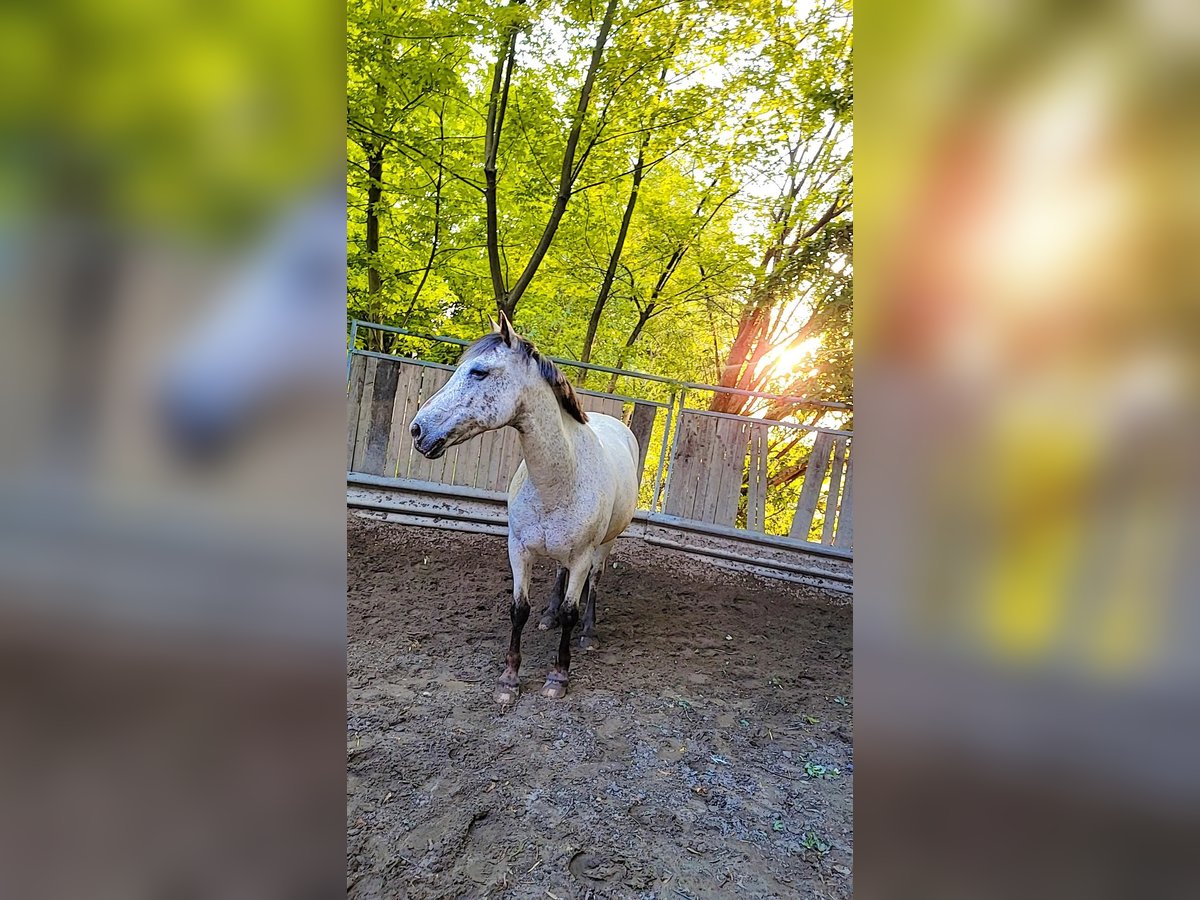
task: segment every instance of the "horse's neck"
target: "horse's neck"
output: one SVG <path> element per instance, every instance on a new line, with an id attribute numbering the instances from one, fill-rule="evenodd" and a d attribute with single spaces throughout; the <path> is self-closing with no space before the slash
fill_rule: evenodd
<path id="1" fill-rule="evenodd" d="M 569 498 L 575 487 L 576 475 L 576 456 L 575 441 L 577 429 L 584 427 L 563 411 L 552 391 L 547 387 L 543 390 L 537 390 L 535 397 L 528 402 L 518 427 L 523 454 L 529 479 L 545 503 L 552 504 Z"/>

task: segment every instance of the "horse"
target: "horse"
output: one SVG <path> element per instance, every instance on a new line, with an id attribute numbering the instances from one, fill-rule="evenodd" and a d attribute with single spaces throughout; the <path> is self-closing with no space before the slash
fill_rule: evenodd
<path id="1" fill-rule="evenodd" d="M 560 566 L 551 603 L 539 627 L 544 629 L 557 622 L 562 626 L 557 657 L 540 694 L 554 700 L 567 694 L 573 628 L 579 621 L 581 599 L 585 599 L 581 643 L 584 650 L 595 647 L 595 588 L 613 545 L 632 520 L 637 500 L 637 440 L 623 422 L 610 416 L 585 413 L 572 386 L 560 370 L 527 339 L 517 333 L 502 311 L 498 324 L 466 349 L 454 374 L 420 409 L 409 426 L 416 450 L 429 459 L 438 459 L 449 448 L 484 432 L 511 426 L 519 433 L 523 457 L 508 490 L 508 553 L 513 579 L 510 645 L 494 697 L 501 705 L 515 701 L 519 693 L 520 640 L 529 612 L 529 585 L 534 557 L 552 558 Z"/>

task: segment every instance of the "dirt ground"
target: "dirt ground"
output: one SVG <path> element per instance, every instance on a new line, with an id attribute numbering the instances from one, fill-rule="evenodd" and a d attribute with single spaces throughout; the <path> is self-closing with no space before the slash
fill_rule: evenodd
<path id="1" fill-rule="evenodd" d="M 351 515 L 348 524 L 348 894 L 355 898 L 553 898 L 850 897 L 853 793 L 851 609 L 842 595 L 729 572 L 682 554 L 630 540 L 619 543 L 598 591 L 598 651 L 573 654 L 569 694 L 556 702 L 538 695 L 557 648 L 558 633 L 537 631 L 536 620 L 554 578 L 549 564 L 535 571 L 534 613 L 524 631 L 521 697 L 506 711 L 491 699 L 508 641 L 511 580 L 503 538 L 405 526 Z"/>

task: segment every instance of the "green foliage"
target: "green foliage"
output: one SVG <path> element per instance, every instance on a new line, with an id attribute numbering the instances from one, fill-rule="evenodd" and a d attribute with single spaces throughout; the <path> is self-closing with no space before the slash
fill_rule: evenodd
<path id="1" fill-rule="evenodd" d="M 820 836 L 814 832 L 805 832 L 802 837 L 801 842 L 801 846 L 822 856 L 826 855 L 831 850 L 831 845 Z"/>
<path id="2" fill-rule="evenodd" d="M 578 358 L 631 191 L 635 161 L 643 156 L 643 178 L 592 349 L 591 361 L 711 383 L 720 378 L 746 310 L 770 298 L 779 342 L 820 338 L 808 357 L 785 351 L 759 361 L 762 388 L 791 387 L 801 377 L 808 395 L 841 400 L 851 398 L 851 227 L 847 215 L 795 242 L 835 199 L 847 197 L 851 105 L 848 4 L 821 0 L 805 12 L 778 0 L 619 1 L 581 126 L 567 207 L 543 261 L 516 306 L 517 325 L 550 354 Z M 434 333 L 471 338 L 485 328 L 497 302 L 487 255 L 484 143 L 495 68 L 515 27 L 516 49 L 496 154 L 497 239 L 503 285 L 511 290 L 545 233 L 559 189 L 567 140 L 605 6 L 592 3 L 515 2 L 350 0 L 348 8 L 348 309 L 352 316 Z M 772 262 L 784 205 L 796 228 L 785 238 L 796 250 Z M 376 349 L 418 349 L 370 331 Z M 592 376 L 589 388 L 632 389 L 630 385 Z M 378 236 L 368 234 L 371 215 L 378 221 Z M 786 191 L 799 180 L 803 186 L 789 199 Z"/>

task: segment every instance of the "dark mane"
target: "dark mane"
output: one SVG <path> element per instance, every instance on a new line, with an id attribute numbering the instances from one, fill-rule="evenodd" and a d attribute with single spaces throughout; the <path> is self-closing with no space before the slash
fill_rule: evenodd
<path id="1" fill-rule="evenodd" d="M 513 333 L 513 348 L 536 363 L 540 376 L 549 384 L 563 409 L 580 423 L 585 423 L 589 420 L 572 386 L 560 369 L 548 358 L 542 355 L 531 341 Z M 460 361 L 464 362 L 474 357 L 490 351 L 501 345 L 506 345 L 505 338 L 501 333 L 493 331 L 483 336 L 467 347 Z"/>

